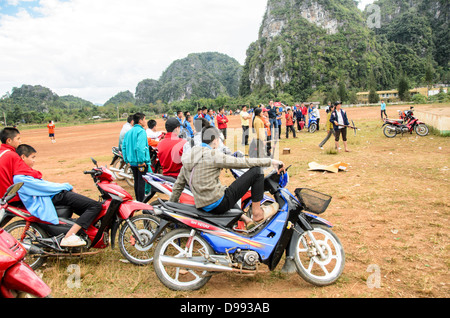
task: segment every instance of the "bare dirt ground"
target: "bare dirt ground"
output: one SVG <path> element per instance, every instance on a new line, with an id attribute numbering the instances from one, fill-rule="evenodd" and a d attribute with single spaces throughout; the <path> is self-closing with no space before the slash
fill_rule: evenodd
<path id="1" fill-rule="evenodd" d="M 113 251 L 108 249 L 98 256 L 67 260 L 49 260 L 42 270 L 44 280 L 51 286 L 54 297 L 172 298 L 176 297 L 219 298 L 343 298 L 446 298 L 450 295 L 449 254 L 449 183 L 450 155 L 449 139 L 434 134 L 419 138 L 415 133 L 388 139 L 382 133 L 378 107 L 347 108 L 348 115 L 360 129 L 355 137 L 352 130 L 348 134 L 350 152 L 330 153 L 334 145 L 331 139 L 322 151 L 317 145 L 326 136 L 323 129 L 326 116 L 322 111 L 321 130 L 312 135 L 302 130 L 295 138 L 285 139 L 283 132 L 280 149 L 291 148 L 291 155 L 280 155 L 280 160 L 293 167 L 289 170 L 291 191 L 299 187 L 307 187 L 333 196 L 330 208 L 321 216 L 334 224 L 334 231 L 342 242 L 346 255 L 346 267 L 338 282 L 330 287 L 318 288 L 305 282 L 296 274 L 289 275 L 281 274 L 282 261 L 275 271 L 250 277 L 227 274 L 215 275 L 203 289 L 193 292 L 174 292 L 167 289 L 160 283 L 153 271 L 153 266 L 139 267 L 118 261 L 123 258 L 117 248 Z M 42 171 L 45 179 L 56 182 L 69 182 L 82 194 L 98 199 L 97 191 L 90 178 L 81 172 L 93 168 L 89 157 L 93 157 L 102 165 L 109 165 L 112 158 L 111 148 L 117 145 L 122 123 L 106 123 L 73 127 L 56 127 L 56 144 L 48 140 L 47 129 L 22 130 L 22 141 L 35 147 L 39 151 L 35 168 Z M 342 162 L 350 164 L 348 171 L 336 174 L 308 171 L 308 163 L 313 161 L 323 164 Z M 82 271 L 82 288 L 67 288 L 68 275 L 67 266 L 73 263 L 80 264 Z M 450 105 L 415 106 L 418 111 L 435 108 L 448 113 Z M 388 106 L 388 115 L 397 119 L 397 109 L 407 109 L 407 106 Z M 230 116 L 230 127 L 238 128 L 240 124 L 238 116 Z M 230 183 L 234 180 L 227 171 L 223 173 L 223 183 Z M 118 182 L 133 195 L 133 190 L 123 182 Z M 158 128 L 164 130 L 162 121 L 158 120 Z"/>

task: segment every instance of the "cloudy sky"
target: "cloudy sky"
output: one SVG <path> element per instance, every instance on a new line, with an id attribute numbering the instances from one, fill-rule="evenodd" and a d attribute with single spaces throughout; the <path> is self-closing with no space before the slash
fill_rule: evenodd
<path id="1" fill-rule="evenodd" d="M 250 43 L 257 40 L 258 32 L 266 7 L 267 0 L 59 0 L 0 0 L 0 97 L 23 84 L 44 86 L 61 96 L 68 94 L 83 98 L 95 103 L 102 104 L 119 92 L 129 90 L 134 94 L 137 83 L 146 78 L 158 79 L 164 70 L 174 61 L 185 57 L 189 54 L 213 51 L 229 55 L 244 65 L 246 51 Z M 369 3 L 374 0 L 362 0 Z"/>

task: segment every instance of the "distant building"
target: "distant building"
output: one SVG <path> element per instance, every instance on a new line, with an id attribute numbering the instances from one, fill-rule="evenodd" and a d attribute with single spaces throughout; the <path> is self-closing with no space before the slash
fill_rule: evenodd
<path id="1" fill-rule="evenodd" d="M 447 87 L 443 87 L 431 88 L 429 91 L 427 87 L 422 87 L 416 88 L 410 90 L 411 97 L 417 94 L 427 97 L 438 94 L 441 88 L 445 92 L 449 91 Z M 379 95 L 380 100 L 383 100 L 387 102 L 394 102 L 399 101 L 398 90 L 387 90 L 383 91 L 379 91 L 375 92 Z M 358 92 L 357 95 L 358 102 L 367 104 L 368 102 L 369 92 Z"/>

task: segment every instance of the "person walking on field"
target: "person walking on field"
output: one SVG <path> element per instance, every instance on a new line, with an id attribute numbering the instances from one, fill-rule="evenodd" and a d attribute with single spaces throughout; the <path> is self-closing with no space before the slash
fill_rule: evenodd
<path id="1" fill-rule="evenodd" d="M 49 139 L 50 138 L 52 143 L 55 143 L 56 142 L 55 137 L 55 125 L 53 121 L 49 121 L 49 124 L 47 126 L 49 135 Z"/>
<path id="2" fill-rule="evenodd" d="M 335 135 L 333 124 L 330 121 L 331 115 L 335 108 L 335 106 L 333 105 L 329 105 L 327 111 L 327 118 L 326 125 L 327 135 L 323 141 L 319 144 L 320 149 L 323 149 L 323 147 L 328 140 L 330 139 L 331 135 Z"/>
<path id="3" fill-rule="evenodd" d="M 381 118 L 383 121 L 383 113 L 387 119 L 388 117 L 386 111 L 386 104 L 383 99 L 382 101 L 381 99 Z"/>

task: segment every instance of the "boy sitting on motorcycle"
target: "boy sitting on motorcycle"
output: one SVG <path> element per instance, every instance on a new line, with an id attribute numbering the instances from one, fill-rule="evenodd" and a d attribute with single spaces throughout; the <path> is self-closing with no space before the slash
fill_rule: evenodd
<path id="1" fill-rule="evenodd" d="M 27 209 L 33 216 L 37 217 L 46 222 L 57 225 L 59 222 L 55 206 L 69 206 L 80 216 L 59 244 L 63 247 L 75 247 L 87 245 L 85 241 L 76 235 L 81 228 L 88 229 L 102 209 L 101 203 L 81 195 L 74 192 L 73 186 L 67 183 L 61 184 L 46 181 L 41 179 L 37 179 L 30 176 L 20 175 L 14 175 L 14 183 L 22 182 L 24 183 L 22 187 L 18 192 L 20 198 Z M 17 153 L 30 168 L 33 168 L 37 151 L 33 147 L 23 144 L 17 148 Z"/>
<path id="2" fill-rule="evenodd" d="M 196 208 L 212 214 L 223 214 L 231 210 L 244 194 L 251 188 L 252 210 L 253 220 L 246 216 L 242 217 L 248 228 L 254 227 L 255 223 L 261 223 L 275 214 L 278 210 L 278 203 L 261 207 L 260 202 L 263 198 L 264 190 L 264 175 L 260 167 L 268 167 L 272 165 L 277 169 L 282 162 L 268 158 L 238 158 L 224 154 L 222 151 L 218 150 L 220 137 L 220 131 L 214 127 L 207 127 L 202 130 L 202 145 L 193 147 L 189 153 L 183 155 L 182 160 L 183 165 L 174 187 L 170 202 L 177 202 L 186 184 L 189 185 L 194 197 Z M 219 179 L 222 169 L 238 169 L 241 168 L 251 168 L 228 187 L 221 184 Z"/>

